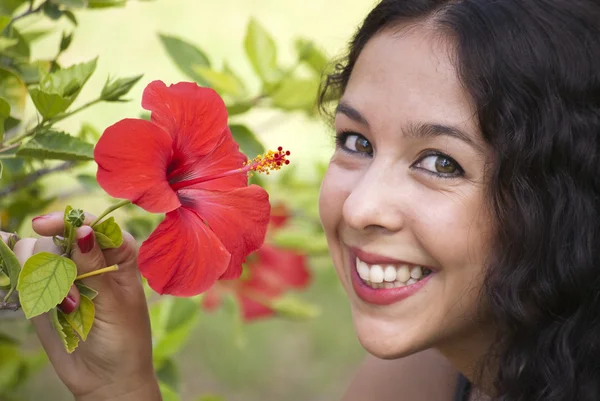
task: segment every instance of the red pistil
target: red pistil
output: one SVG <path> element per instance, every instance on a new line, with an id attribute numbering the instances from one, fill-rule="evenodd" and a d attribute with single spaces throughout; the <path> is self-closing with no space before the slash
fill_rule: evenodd
<path id="1" fill-rule="evenodd" d="M 237 169 L 231 170 L 216 174 L 200 177 L 194 179 L 177 182 L 170 185 L 173 191 L 192 186 L 201 183 L 237 174 L 252 174 L 252 172 L 262 173 L 269 175 L 271 171 L 279 170 L 282 166 L 290 164 L 290 161 L 286 157 L 290 155 L 290 151 L 284 151 L 281 146 L 275 151 L 270 150 L 263 155 L 259 155 L 253 159 L 248 161 L 241 167 Z"/>

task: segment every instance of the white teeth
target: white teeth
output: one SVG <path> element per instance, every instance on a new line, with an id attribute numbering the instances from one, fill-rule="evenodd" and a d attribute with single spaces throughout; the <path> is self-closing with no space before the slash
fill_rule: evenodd
<path id="1" fill-rule="evenodd" d="M 422 269 L 420 266 L 416 266 L 412 268 L 410 275 L 411 278 L 415 279 L 419 279 L 421 278 L 423 274 Z"/>
<path id="2" fill-rule="evenodd" d="M 364 280 L 369 280 L 370 278 L 370 274 L 369 270 L 370 270 L 367 264 L 357 258 L 356 260 L 357 270 L 360 277 Z"/>
<path id="3" fill-rule="evenodd" d="M 418 266 L 413 266 L 405 264 L 399 265 L 370 265 L 356 257 L 356 269 L 360 278 L 364 281 L 371 287 L 375 289 L 388 289 L 406 286 L 414 284 L 426 275 L 431 274 L 429 269 Z"/>
<path id="4" fill-rule="evenodd" d="M 382 283 L 384 280 L 384 273 L 382 267 L 378 265 L 374 265 L 370 267 L 369 272 L 369 280 L 373 283 Z"/>
<path id="5" fill-rule="evenodd" d="M 405 282 L 407 281 L 411 278 L 411 274 L 408 265 L 403 265 L 397 268 L 396 276 L 397 281 Z"/>
<path id="6" fill-rule="evenodd" d="M 384 275 L 384 280 L 387 282 L 392 282 L 396 281 L 396 269 L 394 266 L 390 265 L 389 264 L 386 268 L 385 266 Z"/>

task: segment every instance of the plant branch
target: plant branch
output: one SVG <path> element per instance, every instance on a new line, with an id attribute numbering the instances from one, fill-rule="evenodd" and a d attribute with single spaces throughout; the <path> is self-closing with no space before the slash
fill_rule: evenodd
<path id="1" fill-rule="evenodd" d="M 90 226 L 93 228 L 96 225 L 105 217 L 114 211 L 124 206 L 131 204 L 131 201 L 127 200 L 123 200 L 107 208 L 99 217 L 94 220 Z"/>
<path id="2" fill-rule="evenodd" d="M 29 6 L 27 10 L 21 14 L 14 17 L 9 23 L 5 29 L 7 29 L 11 26 L 17 21 L 23 18 L 36 13 L 40 12 L 45 4 L 46 4 L 48 0 L 45 1 L 36 8 L 33 8 L 34 2 L 34 0 L 30 0 L 30 2 Z"/>
<path id="3" fill-rule="evenodd" d="M 57 115 L 57 116 L 48 120 L 48 123 L 51 125 L 57 122 L 67 118 L 85 109 L 102 101 L 102 98 L 98 98 L 86 103 L 78 108 L 66 113 Z"/>
<path id="4" fill-rule="evenodd" d="M 10 310 L 15 311 L 19 310 L 21 306 L 20 303 L 16 302 L 7 302 L 1 301 L 0 304 L 0 310 Z"/>
<path id="5" fill-rule="evenodd" d="M 0 198 L 8 195 L 15 191 L 28 186 L 42 177 L 46 175 L 67 170 L 75 166 L 75 162 L 66 162 L 51 168 L 46 168 L 38 170 L 28 175 L 16 182 L 0 190 Z"/>

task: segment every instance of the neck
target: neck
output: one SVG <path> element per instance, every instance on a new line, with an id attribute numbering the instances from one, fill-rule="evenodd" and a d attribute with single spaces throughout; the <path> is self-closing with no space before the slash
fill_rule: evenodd
<path id="1" fill-rule="evenodd" d="M 488 361 L 486 357 L 492 345 L 493 333 L 484 329 L 480 329 L 467 333 L 461 333 L 452 339 L 436 347 L 445 358 L 475 386 L 479 389 L 475 392 L 478 396 L 471 400 L 487 400 L 490 398 L 485 394 L 494 394 L 494 389 L 493 384 L 494 378 L 494 374 L 487 365 Z"/>

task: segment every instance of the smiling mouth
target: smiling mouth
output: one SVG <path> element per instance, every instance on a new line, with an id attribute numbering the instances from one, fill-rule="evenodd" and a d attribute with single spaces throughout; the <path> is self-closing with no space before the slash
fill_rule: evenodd
<path id="1" fill-rule="evenodd" d="M 427 268 L 422 266 L 403 263 L 391 264 L 369 264 L 356 257 L 355 264 L 355 268 L 362 281 L 368 286 L 374 289 L 388 289 L 409 286 L 415 284 L 430 275 L 433 272 Z"/>

